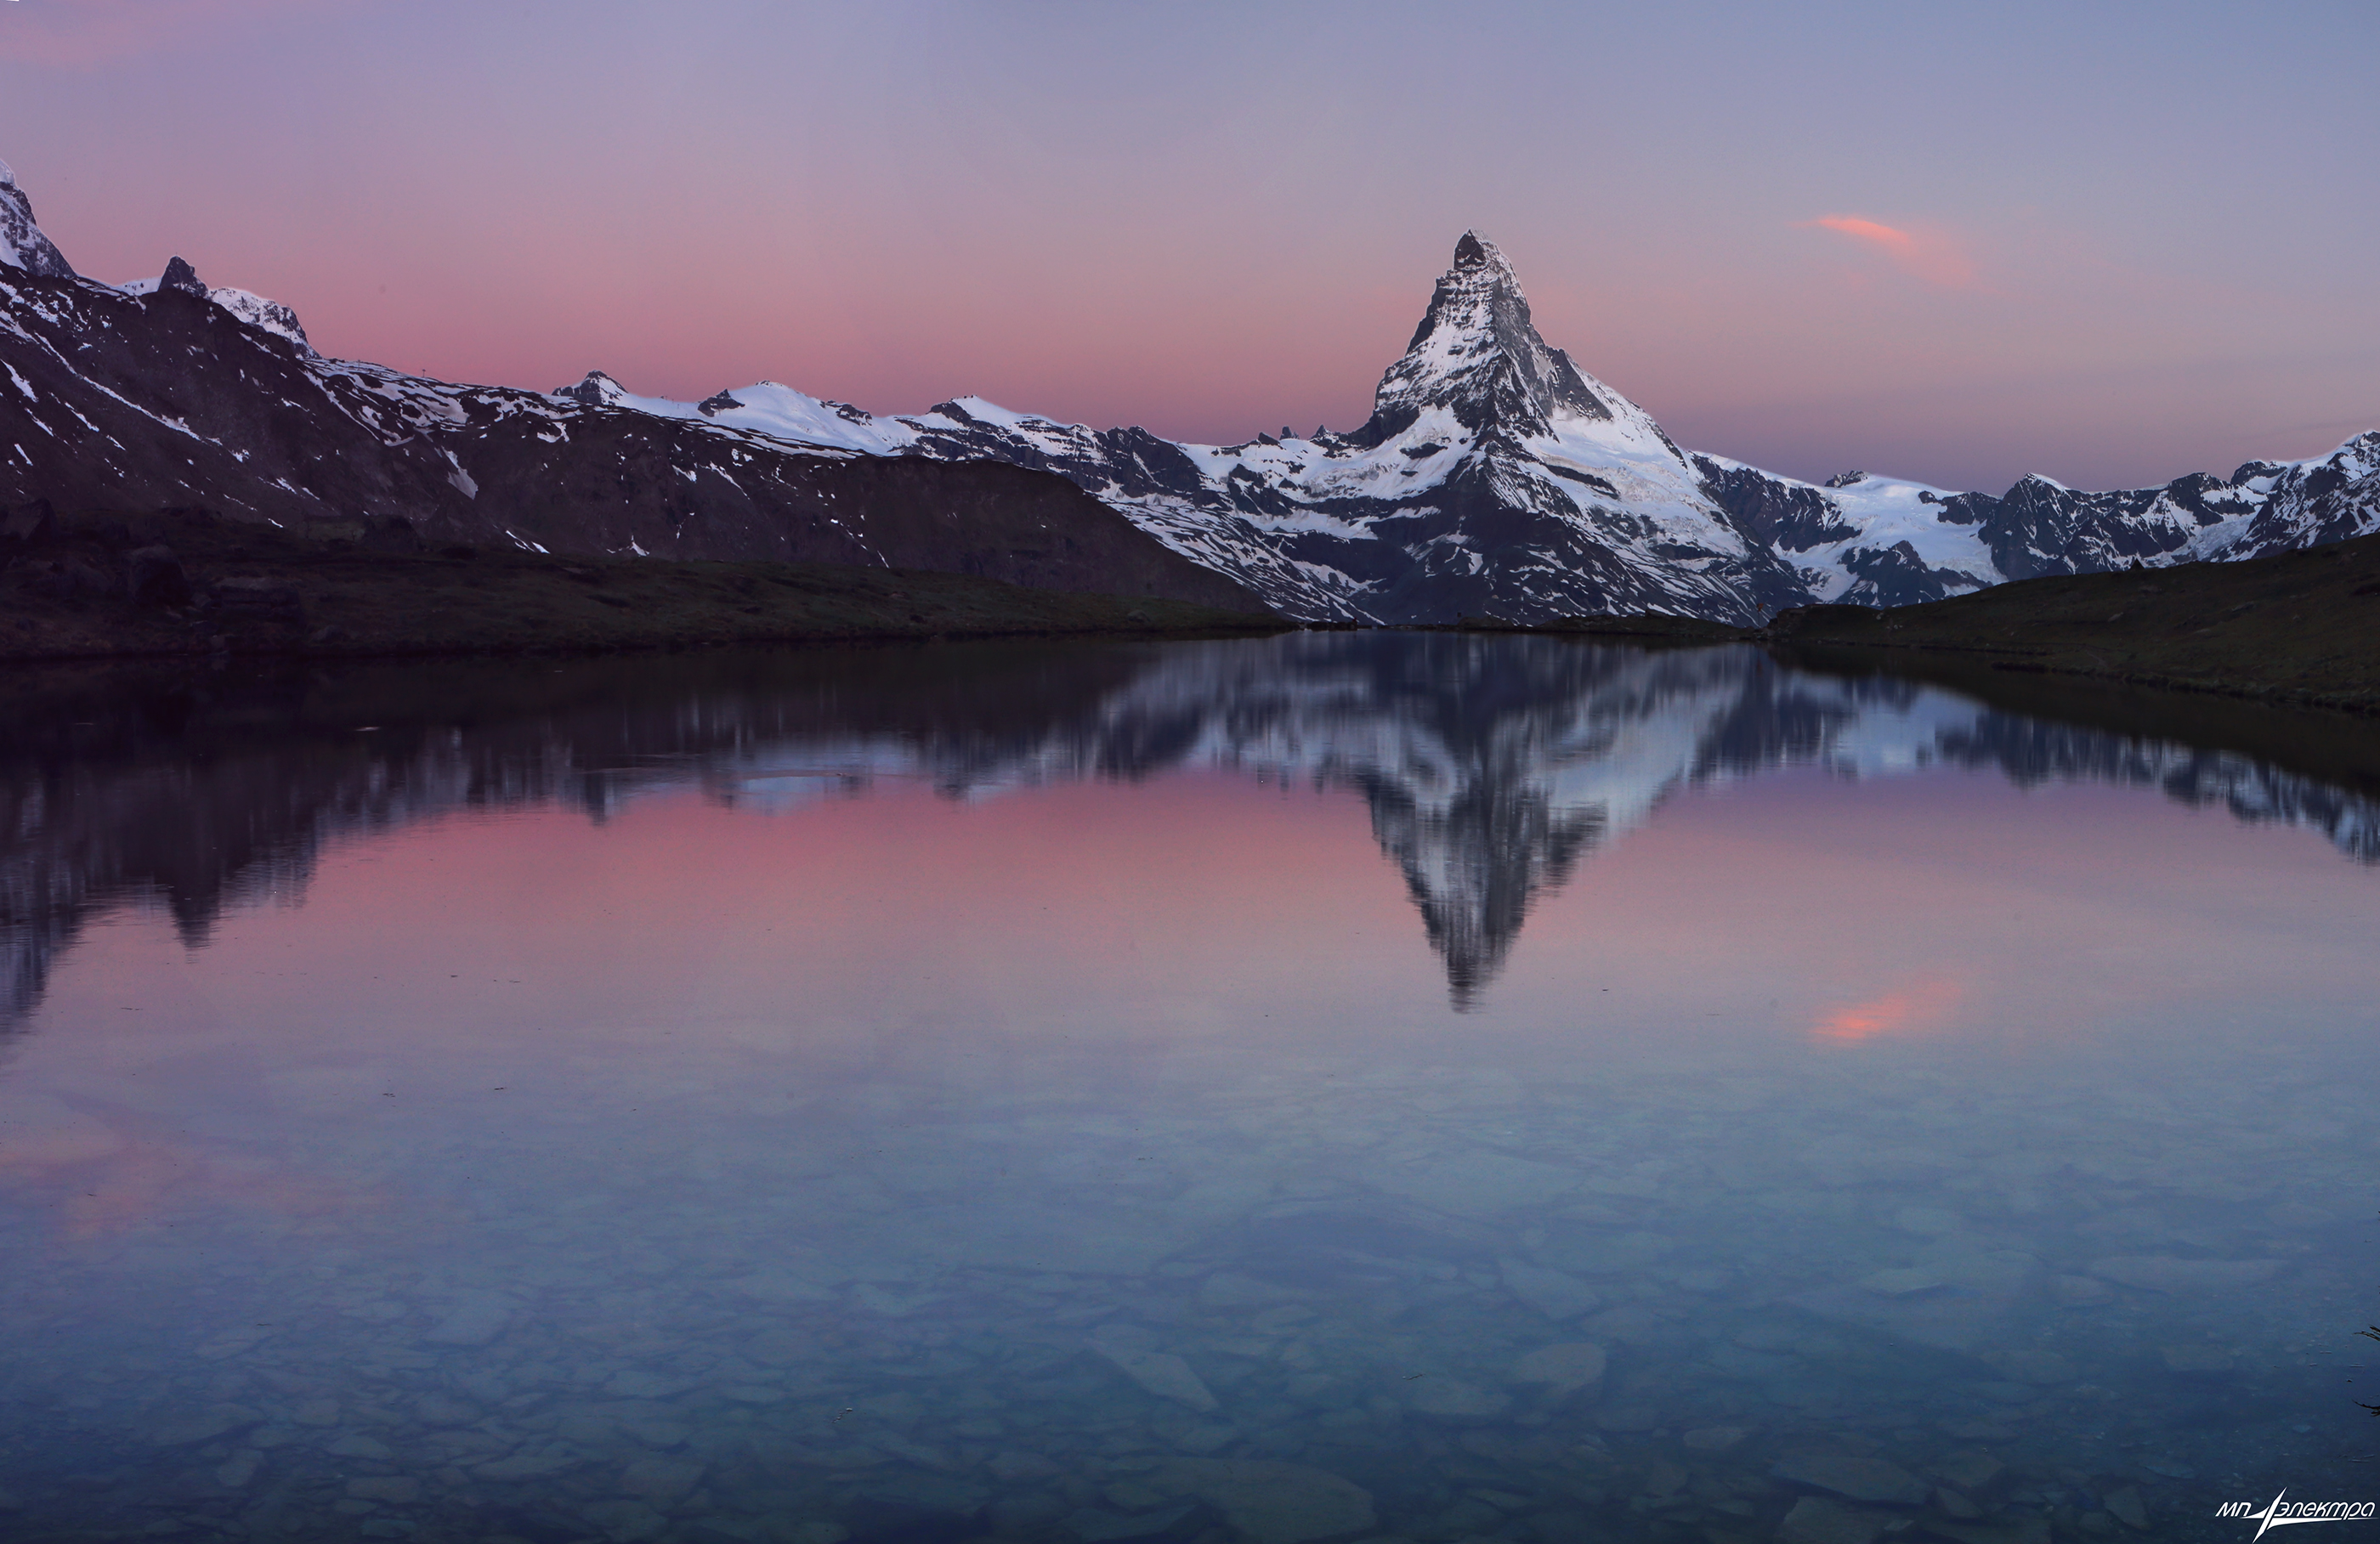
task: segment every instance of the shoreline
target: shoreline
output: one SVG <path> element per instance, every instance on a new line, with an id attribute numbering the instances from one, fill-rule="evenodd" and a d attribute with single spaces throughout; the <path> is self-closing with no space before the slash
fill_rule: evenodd
<path id="1" fill-rule="evenodd" d="M 1532 626 L 1483 618 L 1452 623 L 1453 630 L 1621 639 L 1684 646 L 1734 642 L 1766 645 L 1790 660 L 1858 659 L 1882 669 L 1890 658 L 1912 660 L 1911 675 L 1962 661 L 2006 675 L 2050 676 L 2366 715 L 2380 715 L 2380 535 L 2248 561 L 2023 579 L 1942 600 L 1894 608 L 1822 605 L 1788 609 L 1759 629 L 1661 615 L 1577 617 Z"/>
<path id="2" fill-rule="evenodd" d="M 957 573 L 808 563 L 569 556 L 456 544 L 427 549 L 407 529 L 331 541 L 180 512 L 24 519 L 19 512 L 0 527 L 0 665 L 270 657 L 339 660 L 595 657 L 748 647 L 1011 638 L 1248 637 L 1300 629 L 1288 619 L 1171 599 L 1040 590 Z M 2380 715 L 2380 536 L 2261 559 L 2018 581 L 1940 601 L 1888 609 L 1835 604 L 1787 609 L 1758 629 L 1661 614 L 1580 616 L 1528 624 L 1479 616 L 1410 630 L 1594 638 L 1656 647 L 1753 643 L 1792 663 L 1926 676 L 2046 677 L 2367 716 Z"/>
<path id="3" fill-rule="evenodd" d="M 425 549 L 407 531 L 365 540 L 320 541 L 271 527 L 166 514 L 54 520 L 0 533 L 0 665 L 128 659 L 541 657 L 674 652 L 725 647 L 1008 637 L 1233 636 L 1274 633 L 1296 626 L 1272 613 L 1232 611 L 1171 598 L 1043 590 L 957 573 L 764 561 L 720 561 L 564 555 L 455 544 Z"/>

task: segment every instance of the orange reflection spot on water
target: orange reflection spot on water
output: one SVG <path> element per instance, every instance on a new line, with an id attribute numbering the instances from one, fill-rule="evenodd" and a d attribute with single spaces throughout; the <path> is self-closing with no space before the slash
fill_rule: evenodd
<path id="1" fill-rule="evenodd" d="M 335 1215 L 346 1219 L 387 1209 L 391 1199 L 377 1188 L 359 1188 L 294 1172 L 278 1164 L 140 1128 L 145 1122 L 110 1118 L 43 1099 L 31 1120 L 18 1120 L 0 1147 L 0 1193 L 51 1211 L 66 1237 L 84 1239 L 164 1221 L 204 1208 L 227 1207 L 297 1220 Z"/>
<path id="2" fill-rule="evenodd" d="M 1835 1011 L 1819 1020 L 1811 1032 L 1816 1040 L 1837 1043 L 1858 1043 L 1879 1038 L 1921 1032 L 1935 1028 L 1947 1019 L 1964 993 L 1959 981 L 1938 976 Z"/>
<path id="3" fill-rule="evenodd" d="M 134 1140 L 109 1160 L 78 1176 L 88 1188 L 66 1195 L 58 1212 L 66 1236 L 79 1240 L 162 1221 L 205 1207 L 227 1207 L 298 1220 L 334 1215 L 349 1219 L 383 1209 L 387 1198 L 325 1181 L 222 1158 L 188 1145 Z"/>

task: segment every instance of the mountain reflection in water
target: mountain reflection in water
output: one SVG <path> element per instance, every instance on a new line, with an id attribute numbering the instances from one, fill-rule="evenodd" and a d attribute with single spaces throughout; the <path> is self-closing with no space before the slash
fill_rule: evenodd
<path id="1" fill-rule="evenodd" d="M 2351 1496 L 2370 1430 L 2349 1363 L 2379 1273 L 2369 1194 L 2380 1159 L 2372 870 L 2371 725 L 1991 676 L 1940 686 L 1795 669 L 1748 649 L 1665 652 L 1460 634 L 1302 634 L 1261 642 L 965 645 L 247 673 L 125 669 L 0 675 L 0 849 L 19 1031 L 0 1057 L 0 1536 L 807 1544 L 1327 1544 L 1346 1539 L 1521 1544 L 2240 1538 L 2216 1506 L 2252 1496 Z"/>
<path id="2" fill-rule="evenodd" d="M 2352 860 L 2380 862 L 2380 820 L 2370 794 L 2245 753 L 2028 716 L 1906 680 L 1800 672 L 1746 646 L 1655 652 L 1555 639 L 1410 633 L 1325 633 L 1180 645 L 993 644 L 532 665 L 442 664 L 275 674 L 106 670 L 20 676 L 0 702 L 0 1031 L 19 1024 L 38 1004 L 53 962 L 91 917 L 129 902 L 162 902 L 194 947 L 226 908 L 299 893 L 326 842 L 463 809 L 558 803 L 599 820 L 642 791 L 696 784 L 720 802 L 767 810 L 864 791 L 879 777 L 922 778 L 954 800 L 1078 778 L 1130 779 L 1199 766 L 1363 794 L 1381 852 L 1400 868 L 1460 1011 L 1496 978 L 1537 898 L 1569 879 L 1581 859 L 1640 826 L 1679 788 L 1800 766 L 1865 778 L 1939 766 L 1996 770 L 2021 785 L 2080 779 L 2155 788 L 2183 803 L 2316 829 Z"/>

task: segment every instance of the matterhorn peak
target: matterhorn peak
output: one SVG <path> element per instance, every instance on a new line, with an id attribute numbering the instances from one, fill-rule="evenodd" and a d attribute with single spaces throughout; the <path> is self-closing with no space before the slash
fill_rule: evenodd
<path id="1" fill-rule="evenodd" d="M 1511 266 L 1499 248 L 1477 235 L 1475 231 L 1466 230 L 1454 247 L 1453 267 L 1454 271 L 1484 267 L 1494 269 L 1508 281 L 1513 279 Z"/>
<path id="2" fill-rule="evenodd" d="M 13 170 L 0 161 L 0 267 L 16 268 L 36 278 L 72 279 L 75 273 L 54 244 L 38 227 L 28 198 L 18 187 Z"/>
<path id="3" fill-rule="evenodd" d="M 1378 444 L 1415 422 L 1427 408 L 1448 408 L 1466 429 L 1527 437 L 1548 433 L 1556 418 L 1609 419 L 1612 412 L 1561 351 L 1548 347 L 1537 333 L 1513 269 L 1498 247 L 1474 231 L 1465 231 L 1455 246 L 1452 265 L 1438 281 L 1430 303 L 1403 356 L 1385 373 L 1377 392 L 1374 416 L 1354 438 L 1360 443 Z"/>

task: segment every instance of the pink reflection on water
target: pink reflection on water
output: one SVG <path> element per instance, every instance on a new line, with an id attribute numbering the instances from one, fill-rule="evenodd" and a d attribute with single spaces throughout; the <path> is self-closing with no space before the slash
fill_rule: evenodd
<path id="1" fill-rule="evenodd" d="M 13 1102 L 6 1111 L 10 1138 L 0 1149 L 0 1196 L 51 1213 L 64 1237 L 80 1241 L 167 1221 L 203 1209 L 226 1207 L 288 1219 L 338 1217 L 346 1222 L 390 1209 L 395 1198 L 382 1188 L 334 1181 L 219 1142 L 171 1133 L 157 1121 L 82 1095 Z"/>
<path id="2" fill-rule="evenodd" d="M 1847 1045 L 1881 1038 L 1919 1034 L 1942 1026 L 1965 994 L 1962 984 L 1955 979 L 1937 976 L 1827 1013 L 1812 1029 L 1813 1036 L 1821 1041 Z"/>

